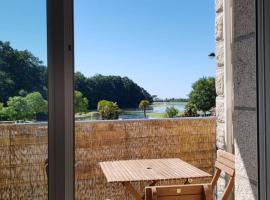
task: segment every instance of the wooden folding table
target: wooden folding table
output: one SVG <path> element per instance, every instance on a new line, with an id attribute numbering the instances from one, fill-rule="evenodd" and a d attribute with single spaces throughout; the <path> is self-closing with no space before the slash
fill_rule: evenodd
<path id="1" fill-rule="evenodd" d="M 121 182 L 126 189 L 133 195 L 136 200 L 140 200 L 144 198 L 133 186 L 131 183 L 141 181 L 151 181 L 150 187 L 154 185 L 161 180 L 182 179 L 188 180 L 189 179 L 196 178 L 211 177 L 211 175 L 197 168 L 192 165 L 177 158 L 172 158 L 170 159 L 154 159 L 132 160 L 112 161 L 100 162 L 100 165 L 104 174 L 105 174 L 106 178 L 109 183 L 117 182 Z"/>

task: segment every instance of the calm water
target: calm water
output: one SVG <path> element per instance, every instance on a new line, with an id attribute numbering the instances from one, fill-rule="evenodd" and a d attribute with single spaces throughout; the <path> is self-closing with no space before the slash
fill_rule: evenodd
<path id="1" fill-rule="evenodd" d="M 165 113 L 166 108 L 168 107 L 172 107 L 172 106 L 178 110 L 180 112 L 184 111 L 184 108 L 186 103 L 184 102 L 156 102 L 154 103 L 150 106 L 153 110 L 154 113 Z"/>
<path id="2" fill-rule="evenodd" d="M 147 113 L 154 113 L 161 114 L 165 113 L 166 108 L 169 107 L 173 106 L 175 108 L 180 112 L 183 112 L 186 103 L 184 102 L 156 102 L 151 105 L 149 110 L 147 110 Z M 144 118 L 144 115 L 142 110 L 136 109 L 126 109 L 128 110 L 124 110 L 124 112 L 118 117 L 121 119 L 139 119 Z"/>

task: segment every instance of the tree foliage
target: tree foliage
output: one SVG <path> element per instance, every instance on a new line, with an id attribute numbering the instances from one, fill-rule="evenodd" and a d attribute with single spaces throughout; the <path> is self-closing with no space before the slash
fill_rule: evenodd
<path id="1" fill-rule="evenodd" d="M 39 113 L 47 113 L 48 108 L 48 104 L 46 100 L 43 99 L 42 95 L 38 92 L 32 92 L 34 93 L 29 93 L 25 98 L 29 107 L 30 107 L 32 113 L 35 118 L 36 116 L 36 114 Z"/>
<path id="2" fill-rule="evenodd" d="M 102 100 L 98 102 L 97 109 L 99 112 L 101 116 L 102 120 L 106 120 L 117 119 L 119 118 L 119 108 L 116 102 L 113 102 L 105 100 Z"/>
<path id="3" fill-rule="evenodd" d="M 10 97 L 7 103 L 7 107 L 5 107 L 3 108 L 4 112 L 8 119 L 13 120 L 21 120 L 25 121 L 31 119 L 31 118 L 33 115 L 31 108 L 28 104 L 26 98 L 20 96 L 16 96 L 14 97 Z"/>
<path id="4" fill-rule="evenodd" d="M 0 102 L 6 102 L 8 99 L 10 97 L 19 95 L 19 91 L 23 89 L 28 92 L 36 91 L 42 94 L 43 97 L 47 98 L 47 68 L 43 65 L 41 61 L 27 50 L 23 51 L 16 50 L 11 47 L 9 42 L 0 42 Z"/>
<path id="5" fill-rule="evenodd" d="M 194 107 L 196 110 L 205 112 L 208 111 L 213 107 L 215 107 L 216 94 L 215 85 L 215 78 L 213 77 L 207 77 L 209 78 L 203 77 L 196 81 L 192 86 L 192 90 L 189 95 L 189 106 L 194 106 Z"/>
<path id="6" fill-rule="evenodd" d="M 14 121 L 23 120 L 21 121 L 31 120 L 35 119 L 37 114 L 40 113 L 46 113 L 48 108 L 48 105 L 46 100 L 44 100 L 41 94 L 37 92 L 33 92 L 35 93 L 29 93 L 26 97 L 18 96 L 10 97 L 7 102 L 7 106 L 3 106 L 3 103 L 0 107 L 0 115 L 1 119 L 10 120 L 16 120 Z"/>
<path id="7" fill-rule="evenodd" d="M 110 76 L 96 75 L 87 79 L 82 73 L 77 72 L 75 75 L 75 89 L 83 93 L 84 96 L 88 99 L 89 103 L 88 110 L 95 109 L 97 104 L 100 100 L 105 99 L 109 101 L 116 102 L 122 108 L 136 108 L 141 100 L 145 99 L 150 102 L 154 101 L 152 97 L 146 90 L 139 86 L 130 79 L 126 77 L 114 76 Z"/>
<path id="8" fill-rule="evenodd" d="M 47 100 L 47 69 L 40 60 L 27 50 L 21 51 L 15 49 L 11 47 L 9 42 L 0 42 L 0 101 L 6 105 L 9 97 L 18 96 L 25 96 L 29 93 L 38 92 Z M 146 99 L 152 102 L 153 100 L 150 94 L 146 90 L 139 86 L 127 77 L 113 76 L 106 76 L 98 75 L 88 78 L 79 72 L 75 73 L 75 90 L 80 91 L 88 100 L 88 110 L 95 109 L 98 102 L 103 99 L 110 101 L 117 102 L 120 107 L 125 108 L 136 108 L 141 99 Z"/>
<path id="9" fill-rule="evenodd" d="M 74 101 L 75 113 L 80 113 L 89 111 L 88 110 L 88 99 L 85 97 L 83 95 L 80 91 L 76 91 L 75 89 L 74 96 Z"/>
<path id="10" fill-rule="evenodd" d="M 146 109 L 149 107 L 150 103 L 148 100 L 141 100 L 139 104 L 139 108 L 143 110 L 144 114 L 145 119 L 147 117 L 146 114 Z"/>
<path id="11" fill-rule="evenodd" d="M 171 107 L 167 107 L 165 112 L 166 112 L 167 117 L 172 118 L 176 117 L 179 112 L 177 109 L 172 106 Z"/>

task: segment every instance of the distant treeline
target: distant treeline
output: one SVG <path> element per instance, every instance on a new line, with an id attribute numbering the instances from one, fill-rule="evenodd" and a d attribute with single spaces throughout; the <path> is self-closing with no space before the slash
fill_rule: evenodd
<path id="1" fill-rule="evenodd" d="M 41 93 L 44 99 L 47 99 L 47 95 L 48 91 L 47 86 L 47 67 L 43 65 L 42 61 L 41 61 L 30 52 L 26 50 L 22 52 L 11 47 L 9 42 L 0 42 L 0 102 L 5 103 L 7 102 L 9 97 L 18 96 L 24 96 L 28 93 L 35 92 Z M 95 76 L 88 78 L 78 71 L 75 75 L 75 89 L 81 92 L 89 101 L 89 109 L 96 109 L 98 101 L 103 100 L 107 100 L 117 102 L 120 108 L 137 108 L 140 101 L 144 99 L 152 102 L 153 98 L 146 90 L 139 86 L 127 77 L 95 75 Z"/>
<path id="2" fill-rule="evenodd" d="M 89 103 L 89 109 L 97 109 L 97 103 L 101 100 L 106 100 L 116 102 L 120 108 L 137 108 L 141 100 L 147 100 L 153 103 L 153 98 L 146 90 L 139 86 L 130 79 L 128 77 L 112 76 L 95 75 L 95 76 L 88 78 L 79 72 L 75 73 L 75 90 L 82 92 L 84 96 L 88 99 Z"/>
<path id="3" fill-rule="evenodd" d="M 154 98 L 154 102 L 188 102 L 189 100 L 190 99 L 182 98 L 167 98 L 163 99 L 159 98 Z"/>

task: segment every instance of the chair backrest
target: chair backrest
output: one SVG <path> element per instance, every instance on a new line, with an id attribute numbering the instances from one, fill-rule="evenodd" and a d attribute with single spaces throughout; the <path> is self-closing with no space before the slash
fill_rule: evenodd
<path id="1" fill-rule="evenodd" d="M 218 150 L 217 153 L 217 159 L 215 163 L 216 170 L 212 180 L 211 183 L 213 189 L 216 185 L 222 171 L 224 172 L 230 177 L 225 190 L 221 199 L 222 200 L 226 200 L 230 197 L 229 196 L 233 189 L 235 176 L 235 157 L 233 154 L 226 152 L 222 150 Z"/>
<path id="2" fill-rule="evenodd" d="M 207 185 L 178 185 L 172 186 L 174 185 L 166 186 L 158 186 L 146 187 L 145 190 L 145 200 L 212 200 L 213 196 L 211 186 L 206 184 Z"/>

